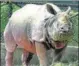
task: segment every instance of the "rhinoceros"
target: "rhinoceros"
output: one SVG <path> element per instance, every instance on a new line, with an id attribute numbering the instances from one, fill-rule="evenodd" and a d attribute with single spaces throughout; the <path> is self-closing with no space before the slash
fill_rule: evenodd
<path id="1" fill-rule="evenodd" d="M 57 6 L 52 3 L 45 3 L 47 4 L 40 5 L 32 4 L 28 4 L 23 7 L 20 9 L 14 12 L 11 17 L 10 17 L 8 22 L 4 31 L 4 38 L 6 45 L 5 43 L 6 52 L 6 56 L 5 58 L 6 62 L 5 66 L 12 66 L 13 54 L 15 50 L 17 47 L 18 46 L 23 49 L 22 58 L 22 63 L 24 66 L 28 66 L 33 54 L 36 54 L 39 60 L 40 64 L 40 66 L 49 66 L 48 63 L 46 56 L 46 51 L 50 49 L 51 47 L 54 51 L 55 56 L 57 56 L 57 58 L 53 60 L 55 61 L 59 61 L 67 45 L 67 44 L 71 38 L 72 36 L 72 24 L 69 18 L 69 14 L 71 9 L 71 7 L 67 7 L 69 8 L 65 11 L 63 11 Z"/>

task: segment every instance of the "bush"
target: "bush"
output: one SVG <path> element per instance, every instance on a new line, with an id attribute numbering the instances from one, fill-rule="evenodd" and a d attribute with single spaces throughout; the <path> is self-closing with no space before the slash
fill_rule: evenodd
<path id="1" fill-rule="evenodd" d="M 9 17 L 9 10 L 10 12 L 9 4 L 1 3 L 1 32 L 3 32 L 6 25 L 8 21 Z M 19 7 L 14 4 L 12 4 L 13 9 L 12 13 L 13 12 L 19 9 Z"/>

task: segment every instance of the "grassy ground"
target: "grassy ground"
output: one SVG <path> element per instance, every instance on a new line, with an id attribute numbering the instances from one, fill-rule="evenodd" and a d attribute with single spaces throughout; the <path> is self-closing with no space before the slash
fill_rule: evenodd
<path id="1" fill-rule="evenodd" d="M 57 64 L 57 63 L 54 66 L 69 66 L 70 65 L 70 66 L 78 66 L 77 64 L 79 63 L 77 63 L 78 62 L 78 48 L 73 48 L 73 47 L 70 47 L 66 49 L 66 53 L 63 55 L 62 59 L 61 59 L 62 63 L 61 62 Z M 15 51 L 15 53 L 14 53 L 14 66 L 22 66 L 22 63 L 21 63 L 21 54 L 22 54 L 22 49 L 21 48 L 19 48 Z M 1 66 L 4 66 L 5 63 L 5 53 L 6 53 L 5 47 L 4 47 L 4 43 L 1 44 Z M 49 50 L 49 51 L 47 51 L 48 60 L 50 64 L 52 63 L 52 59 L 53 59 L 53 50 Z M 35 66 L 35 65 L 38 65 L 39 66 L 39 62 L 38 62 L 38 59 L 36 55 L 33 56 L 33 58 L 30 63 L 30 64 Z M 52 66 L 53 66 L 53 65 Z"/>

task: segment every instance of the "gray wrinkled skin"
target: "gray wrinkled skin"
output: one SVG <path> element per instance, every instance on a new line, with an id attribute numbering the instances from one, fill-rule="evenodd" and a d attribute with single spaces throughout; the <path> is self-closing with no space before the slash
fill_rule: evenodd
<path id="1" fill-rule="evenodd" d="M 47 9 L 46 4 L 41 6 L 41 5 L 36 6 L 38 5 L 29 4 L 31 5 L 27 5 L 25 6 L 21 9 L 13 13 L 12 17 L 9 19 L 10 24 L 9 29 L 11 30 L 15 40 L 19 37 L 17 36 L 20 36 L 20 34 L 25 37 L 26 36 L 28 36 L 28 39 L 38 41 L 44 41 L 45 40 L 45 36 L 44 32 L 45 34 L 44 27 L 45 22 L 44 22 L 46 18 L 48 18 L 52 16 L 54 16 L 54 14 L 49 13 Z M 61 10 L 56 8 L 58 12 Z M 5 30 L 7 30 L 6 28 Z"/>
<path id="2" fill-rule="evenodd" d="M 64 40 L 70 41 L 71 37 L 72 39 L 72 32 L 73 34 L 72 30 L 73 32 L 72 27 L 72 23 L 71 23 L 69 18 L 66 19 L 67 23 L 63 23 L 58 20 L 60 17 L 59 13 L 58 15 L 55 16 L 53 20 L 51 17 L 50 22 L 48 28 L 47 26 L 48 32 L 49 34 L 52 39 L 56 41 L 66 41 Z M 64 17 L 64 16 L 63 15 L 63 17 Z M 52 23 L 52 21 L 53 21 L 53 22 Z"/>

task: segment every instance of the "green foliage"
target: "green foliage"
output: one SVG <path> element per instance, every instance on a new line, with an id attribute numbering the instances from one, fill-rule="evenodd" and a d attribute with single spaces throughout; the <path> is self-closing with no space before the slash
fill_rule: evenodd
<path id="1" fill-rule="evenodd" d="M 73 38 L 71 42 L 69 44 L 71 45 L 78 46 L 78 16 L 76 16 L 71 19 L 73 26 Z M 71 16 L 76 15 L 74 14 L 79 13 L 74 11 L 74 10 L 72 11 L 71 12 Z"/>
<path id="2" fill-rule="evenodd" d="M 13 10 L 12 12 L 14 12 L 20 8 L 21 7 L 19 7 L 14 4 L 12 4 Z"/>
<path id="3" fill-rule="evenodd" d="M 7 4 L 6 6 L 2 6 L 1 9 L 1 32 L 3 32 L 6 24 L 7 24 L 8 20 L 9 8 Z"/>
<path id="4" fill-rule="evenodd" d="M 8 21 L 9 17 L 8 18 L 9 14 L 9 11 L 10 9 L 8 4 L 2 3 L 1 4 L 1 32 L 3 32 L 6 25 Z M 13 4 L 12 3 L 13 11 L 11 12 L 17 11 L 15 10 L 19 9 L 19 7 Z"/>

